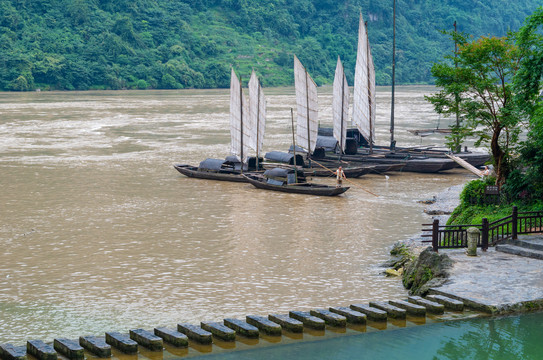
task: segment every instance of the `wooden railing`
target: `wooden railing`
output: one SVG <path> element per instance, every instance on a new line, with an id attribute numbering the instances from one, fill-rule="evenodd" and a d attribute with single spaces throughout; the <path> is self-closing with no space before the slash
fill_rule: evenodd
<path id="1" fill-rule="evenodd" d="M 423 237 L 431 237 L 431 240 L 423 240 L 423 242 L 431 242 L 434 251 L 446 248 L 462 248 L 467 247 L 467 229 L 473 227 L 480 229 L 480 234 L 477 246 L 486 251 L 490 245 L 494 245 L 506 239 L 517 239 L 518 234 L 526 234 L 543 232 L 543 211 L 529 212 L 518 213 L 518 209 L 515 205 L 512 210 L 512 214 L 496 221 L 489 223 L 487 218 L 483 218 L 481 224 L 461 225 L 440 225 L 438 219 L 435 219 L 432 224 L 423 224 L 423 226 L 431 226 L 431 228 L 423 228 Z"/>

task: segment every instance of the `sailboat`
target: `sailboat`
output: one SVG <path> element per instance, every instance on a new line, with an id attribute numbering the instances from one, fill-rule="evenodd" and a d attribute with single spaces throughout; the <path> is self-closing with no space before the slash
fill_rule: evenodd
<path id="1" fill-rule="evenodd" d="M 340 153 L 341 155 L 345 152 L 349 110 L 349 105 L 350 93 L 349 88 L 340 57 L 338 56 L 333 86 L 333 99 L 332 103 L 333 119 L 333 137 L 337 140 Z"/>
<path id="2" fill-rule="evenodd" d="M 259 169 L 258 162 L 258 153 L 262 147 L 265 125 L 266 101 L 258 79 L 253 71 L 249 85 L 249 102 L 245 97 L 240 79 L 232 68 L 231 73 L 230 96 L 230 130 L 231 136 L 230 151 L 231 155 L 224 160 L 220 159 L 207 159 L 201 162 L 198 167 L 184 164 L 175 164 L 174 168 L 188 177 L 238 182 L 248 182 L 242 175 L 244 171 Z M 252 147 L 257 153 L 256 159 L 247 157 Z"/>

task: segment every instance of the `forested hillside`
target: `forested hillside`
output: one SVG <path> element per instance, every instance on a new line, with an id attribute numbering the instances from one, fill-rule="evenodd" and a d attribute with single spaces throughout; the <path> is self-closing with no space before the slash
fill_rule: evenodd
<path id="1" fill-rule="evenodd" d="M 0 0 L 0 90 L 25 90 L 44 89 L 203 88 L 228 87 L 231 65 L 248 81 L 251 67 L 260 75 L 264 86 L 292 85 L 293 81 L 292 55 L 297 54 L 318 84 L 331 83 L 338 55 L 342 58 L 350 84 L 354 76 L 359 11 L 368 22 L 369 33 L 377 74 L 377 84 L 388 85 L 391 79 L 392 35 L 392 0 L 63 0 Z M 522 25 L 524 18 L 535 10 L 541 0 L 397 0 L 397 84 L 431 83 L 430 66 L 453 48 L 453 43 L 440 30 L 450 30 L 456 20 L 459 30 L 476 35 L 505 35 L 508 30 L 516 30 Z"/>

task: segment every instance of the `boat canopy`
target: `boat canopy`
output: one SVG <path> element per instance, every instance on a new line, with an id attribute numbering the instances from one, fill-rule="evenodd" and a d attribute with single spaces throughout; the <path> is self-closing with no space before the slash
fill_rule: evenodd
<path id="1" fill-rule="evenodd" d="M 273 168 L 274 169 L 269 169 L 264 172 L 264 176 L 266 177 L 268 183 L 278 185 L 284 185 L 285 183 L 289 184 L 296 183 L 295 169 Z M 303 182 L 305 178 L 303 171 L 298 170 L 298 182 Z"/>
<path id="2" fill-rule="evenodd" d="M 277 151 L 272 151 L 265 154 L 265 159 L 267 160 L 279 162 L 287 164 L 294 165 L 294 154 Z M 299 166 L 304 166 L 304 162 L 303 158 L 300 154 L 296 154 L 296 165 Z"/>
<path id="3" fill-rule="evenodd" d="M 222 167 L 226 160 L 208 158 L 201 162 L 200 163 L 198 168 L 199 170 L 208 171 L 217 171 L 221 170 Z"/>
<path id="4" fill-rule="evenodd" d="M 317 140 L 316 148 L 322 148 L 326 151 L 335 151 L 338 145 L 338 141 L 335 137 L 331 136 L 324 136 L 318 135 Z"/>

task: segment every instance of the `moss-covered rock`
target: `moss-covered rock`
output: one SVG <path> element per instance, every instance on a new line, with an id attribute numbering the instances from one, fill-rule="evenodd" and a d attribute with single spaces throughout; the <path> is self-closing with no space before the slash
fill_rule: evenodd
<path id="1" fill-rule="evenodd" d="M 405 288 L 409 289 L 409 293 L 412 295 L 426 295 L 431 287 L 439 286 L 445 282 L 449 275 L 448 271 L 452 266 L 453 262 L 447 255 L 434 252 L 431 247 L 428 247 L 419 254 L 417 259 L 406 264 L 405 271 L 403 275 L 403 283 Z"/>

